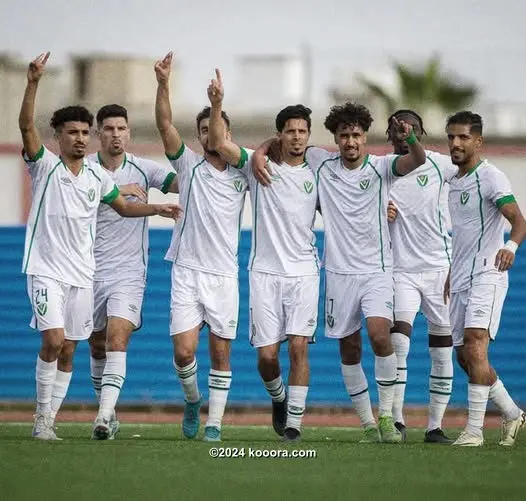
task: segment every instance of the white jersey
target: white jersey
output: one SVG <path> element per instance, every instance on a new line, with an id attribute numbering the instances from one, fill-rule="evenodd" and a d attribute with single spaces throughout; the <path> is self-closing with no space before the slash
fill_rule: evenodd
<path id="1" fill-rule="evenodd" d="M 342 274 L 362 274 L 392 271 L 392 255 L 387 216 L 387 205 L 392 184 L 398 178 L 395 167 L 397 155 L 382 156 L 366 155 L 362 166 L 351 170 L 343 165 L 339 152 L 335 153 L 317 147 L 308 147 L 306 155 L 307 161 L 315 173 L 325 232 L 325 243 L 324 266 L 329 271 Z"/>
<path id="2" fill-rule="evenodd" d="M 315 245 L 316 239 L 314 229 L 317 201 L 317 191 L 314 174 L 306 163 L 294 167 L 285 163 L 277 164 L 268 160 L 273 174 L 271 184 L 265 188 L 253 177 L 251 161 L 246 161 L 244 168 L 249 180 L 253 218 L 252 242 L 248 270 L 287 277 L 319 275 L 318 253 Z M 248 159 L 248 152 L 242 148 L 242 157 Z"/>
<path id="3" fill-rule="evenodd" d="M 236 168 L 228 165 L 224 171 L 220 171 L 206 161 L 205 157 L 194 152 L 183 144 L 180 150 L 175 156 L 169 157 L 170 162 L 178 174 L 180 196 L 178 201 L 184 210 L 183 216 L 175 225 L 170 246 L 165 258 L 181 266 L 223 276 L 238 277 L 238 249 L 241 221 L 248 184 L 245 174 Z"/>
<path id="4" fill-rule="evenodd" d="M 101 205 L 98 210 L 96 237 L 94 251 L 96 266 L 94 281 L 105 281 L 113 279 L 141 278 L 145 279 L 146 275 L 148 256 L 148 218 L 126 218 L 121 216 L 109 206 Z M 151 188 L 157 188 L 165 194 L 176 175 L 169 167 L 164 167 L 156 162 L 126 153 L 123 164 L 113 171 L 104 168 L 99 154 L 90 155 L 89 159 L 100 164 L 117 186 L 135 183 L 139 185 L 147 192 Z M 136 201 L 134 196 L 125 198 Z"/>
<path id="5" fill-rule="evenodd" d="M 398 208 L 398 214 L 396 220 L 389 225 L 392 246 L 394 267 L 394 272 L 424 272 L 447 268 L 451 265 L 451 238 L 447 230 L 447 194 L 448 190 L 446 185 L 459 169 L 451 163 L 450 157 L 436 152 L 426 151 L 427 160 L 425 164 L 405 176 L 394 185 L 390 193 L 390 198 Z"/>
<path id="6" fill-rule="evenodd" d="M 474 277 L 480 279 L 480 274 L 485 274 L 484 283 L 507 284 L 507 272 L 498 272 L 494 265 L 497 252 L 504 246 L 504 235 L 506 228 L 506 220 L 499 210 L 504 204 L 516 202 L 506 175 L 484 160 L 462 177 L 453 177 L 450 182 L 449 205 L 452 222 L 453 246 L 451 273 L 451 292 L 458 292 L 470 288 Z"/>
<path id="7" fill-rule="evenodd" d="M 49 277 L 70 285 L 83 288 L 92 288 L 95 265 L 93 249 L 96 232 L 96 220 L 98 208 L 101 202 L 108 204 L 114 201 L 119 194 L 118 188 L 101 166 L 88 158 L 84 159 L 83 167 L 77 176 L 73 175 L 60 158 L 42 146 L 35 158 L 31 159 L 24 155 L 31 179 L 33 201 L 26 227 L 25 250 L 22 271 L 27 274 Z"/>

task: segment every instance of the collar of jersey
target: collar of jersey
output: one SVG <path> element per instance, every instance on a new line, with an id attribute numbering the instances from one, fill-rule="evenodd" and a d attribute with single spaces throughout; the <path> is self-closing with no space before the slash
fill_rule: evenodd
<path id="1" fill-rule="evenodd" d="M 65 169 L 66 170 L 75 178 L 76 178 L 82 174 L 83 174 L 85 166 L 86 168 L 87 166 L 87 165 L 85 161 L 86 159 L 84 158 L 83 164 L 81 169 L 77 175 L 74 175 L 67 165 L 64 161 L 62 157 L 59 157 Z"/>
<path id="2" fill-rule="evenodd" d="M 482 158 L 478 163 L 467 172 L 467 173 L 463 176 L 457 178 L 460 179 L 467 178 L 468 177 L 484 163 L 484 161 Z"/>
<path id="3" fill-rule="evenodd" d="M 125 152 L 124 157 L 124 159 L 122 165 L 119 166 L 114 172 L 115 172 L 120 169 L 123 169 L 125 166 L 127 162 L 127 155 Z M 98 151 L 97 154 L 97 159 L 99 164 L 107 170 L 102 161 L 102 159 L 100 155 L 100 151 Z"/>
<path id="4" fill-rule="evenodd" d="M 347 172 L 353 172 L 358 171 L 364 169 L 367 165 L 369 161 L 369 153 L 366 153 L 366 154 L 363 161 L 361 166 L 359 168 L 349 169 L 346 167 L 341 156 L 340 157 L 340 164 L 343 170 Z"/>

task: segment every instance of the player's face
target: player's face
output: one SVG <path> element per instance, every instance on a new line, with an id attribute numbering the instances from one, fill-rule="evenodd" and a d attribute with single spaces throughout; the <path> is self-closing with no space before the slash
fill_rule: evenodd
<path id="1" fill-rule="evenodd" d="M 467 124 L 452 124 L 447 127 L 448 146 L 450 151 L 451 159 L 453 164 L 461 166 L 469 163 L 475 155 L 477 155 L 482 145 L 482 136 L 471 133 L 471 126 Z"/>
<path id="2" fill-rule="evenodd" d="M 198 139 L 200 143 L 203 148 L 203 150 L 209 154 L 217 156 L 217 151 L 208 149 L 209 119 L 210 118 L 205 118 L 200 121 L 199 125 L 198 134 Z M 227 125 L 224 121 L 225 129 L 225 135 L 226 139 L 231 140 L 231 133 Z"/>
<path id="3" fill-rule="evenodd" d="M 281 147 L 283 152 L 291 156 L 298 157 L 302 157 L 305 153 L 306 148 L 310 137 L 310 133 L 307 121 L 303 119 L 288 119 L 285 124 L 282 131 L 278 133 L 278 137 L 281 143 Z"/>
<path id="4" fill-rule="evenodd" d="M 117 156 L 124 153 L 130 139 L 130 130 L 127 122 L 124 117 L 110 117 L 103 120 L 102 124 L 98 127 L 98 134 L 101 144 L 101 149 L 105 152 L 112 156 Z"/>
<path id="5" fill-rule="evenodd" d="M 405 155 L 409 153 L 409 148 L 406 141 L 398 139 L 394 131 L 394 127 L 392 125 L 388 133 L 389 141 L 393 144 L 394 153 L 400 155 Z M 418 140 L 420 141 L 422 133 L 418 120 L 412 115 L 407 115 L 401 114 L 397 116 L 398 120 L 402 120 L 411 125 L 413 129 Z"/>
<path id="6" fill-rule="evenodd" d="M 350 125 L 340 124 L 338 127 L 334 135 L 335 143 L 338 145 L 342 158 L 349 162 L 354 162 L 360 159 L 365 153 L 365 146 L 367 142 L 367 134 L 360 126 L 354 125 Z"/>
<path id="7" fill-rule="evenodd" d="M 72 158 L 79 159 L 84 157 L 86 153 L 86 149 L 89 143 L 90 137 L 90 131 L 89 124 L 87 123 L 75 121 L 71 121 L 65 123 L 60 130 L 56 132 L 55 136 L 59 145 L 61 155 L 67 158 Z"/>

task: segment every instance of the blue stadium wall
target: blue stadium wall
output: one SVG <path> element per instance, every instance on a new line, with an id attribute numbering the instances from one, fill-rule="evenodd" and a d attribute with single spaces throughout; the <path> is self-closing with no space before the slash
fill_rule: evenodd
<path id="1" fill-rule="evenodd" d="M 168 230 L 155 229 L 150 231 L 151 241 L 149 277 L 143 312 L 143 327 L 132 338 L 129 349 L 127 377 L 121 396 L 121 404 L 181 404 L 183 398 L 172 364 L 172 344 L 168 334 L 170 285 L 170 265 L 162 259 L 169 243 L 170 234 Z M 31 312 L 26 292 L 26 281 L 20 270 L 24 238 L 24 227 L 0 227 L 0 400 L 13 402 L 32 401 L 35 395 L 34 374 L 36 358 L 40 343 L 39 334 L 28 327 Z M 510 287 L 497 340 L 491 347 L 491 360 L 513 397 L 526 404 L 526 388 L 523 377 L 524 362 L 526 358 L 526 251 L 519 250 L 514 270 L 510 275 Z M 269 400 L 257 375 L 255 350 L 250 346 L 248 339 L 248 280 L 246 268 L 249 254 L 250 232 L 242 233 L 240 248 L 240 311 L 238 336 L 232 347 L 233 377 L 230 404 L 247 405 L 267 404 Z M 310 405 L 329 405 L 348 406 L 349 402 L 341 377 L 337 342 L 323 338 L 323 286 L 322 282 L 316 343 L 310 348 L 311 382 L 308 399 Z M 410 404 L 423 405 L 428 400 L 427 383 L 430 364 L 427 347 L 427 334 L 424 320 L 420 314 L 416 321 L 408 363 L 409 377 L 405 400 Z M 81 342 L 76 353 L 74 374 L 66 402 L 83 403 L 94 403 L 94 397 L 90 381 L 88 343 Z M 205 395 L 209 368 L 207 336 L 203 330 L 198 351 L 199 383 Z M 466 378 L 455 361 L 454 389 L 451 404 L 462 407 L 466 402 Z M 372 397 L 376 403 L 376 390 L 374 382 L 374 359 L 368 342 L 364 342 L 363 366 L 369 380 Z M 284 371 L 288 371 L 287 348 L 285 344 L 282 348 L 281 358 Z M 321 232 L 318 236 L 318 246 L 322 252 L 323 239 Z"/>

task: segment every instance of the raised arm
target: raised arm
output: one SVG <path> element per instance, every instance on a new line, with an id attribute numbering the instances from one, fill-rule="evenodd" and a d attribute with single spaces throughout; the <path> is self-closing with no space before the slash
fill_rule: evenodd
<path id="1" fill-rule="evenodd" d="M 216 79 L 212 79 L 207 91 L 211 106 L 211 113 L 209 122 L 208 141 L 208 145 L 210 149 L 216 151 L 221 157 L 225 161 L 229 164 L 235 166 L 239 164 L 242 158 L 242 153 L 241 149 L 238 145 L 231 141 L 226 129 L 226 124 L 222 117 L 222 106 L 224 95 L 224 91 L 221 73 L 219 69 L 216 69 Z"/>
<path id="2" fill-rule="evenodd" d="M 38 154 L 42 146 L 42 142 L 34 122 L 34 113 L 36 94 L 39 81 L 43 74 L 45 66 L 50 55 L 50 52 L 41 54 L 29 64 L 27 75 L 27 83 L 23 99 L 19 116 L 19 127 L 21 132 L 24 150 L 27 156 L 32 159 Z"/>
<path id="3" fill-rule="evenodd" d="M 511 225 L 511 229 L 510 238 L 503 247 L 497 254 L 495 261 L 495 267 L 502 272 L 511 268 L 515 258 L 515 253 L 517 249 L 521 244 L 526 236 L 526 222 L 519 207 L 518 203 L 514 201 L 501 206 L 499 210 Z"/>
<path id="4" fill-rule="evenodd" d="M 156 97 L 155 110 L 156 125 L 161 135 L 166 154 L 169 156 L 175 156 L 179 151 L 183 143 L 179 133 L 172 123 L 172 114 L 170 100 L 169 82 L 172 63 L 173 53 L 169 52 L 162 60 L 156 62 L 154 68 L 158 84 Z"/>
<path id="5" fill-rule="evenodd" d="M 393 167 L 398 175 L 403 176 L 411 172 L 426 162 L 426 154 L 422 145 L 418 140 L 411 125 L 402 120 L 398 120 L 394 116 L 392 120 L 395 129 L 395 133 L 400 140 L 407 142 L 409 149 L 409 153 L 399 157 L 396 160 L 395 166 Z"/>

